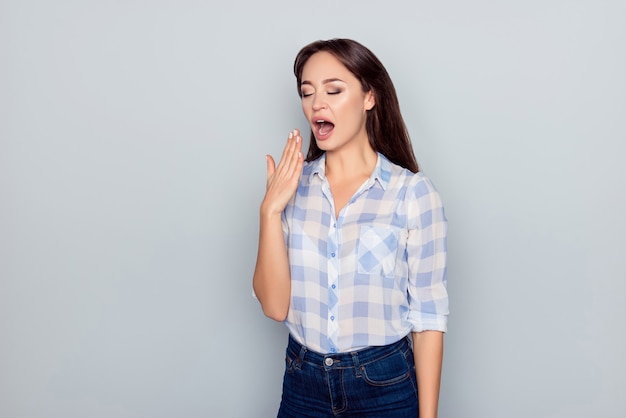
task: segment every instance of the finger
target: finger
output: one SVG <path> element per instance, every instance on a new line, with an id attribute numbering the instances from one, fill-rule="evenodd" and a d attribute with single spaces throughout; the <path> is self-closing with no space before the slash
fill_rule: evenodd
<path id="1" fill-rule="evenodd" d="M 296 166 L 296 170 L 299 176 L 302 172 L 304 163 L 304 156 L 302 152 L 300 152 L 299 155 Z"/>
<path id="2" fill-rule="evenodd" d="M 275 161 L 271 155 L 266 155 L 267 169 L 267 177 L 269 178 L 275 173 L 276 169 Z"/>
<path id="3" fill-rule="evenodd" d="M 294 187 L 296 187 L 302 174 L 303 167 L 304 163 L 304 158 L 303 153 L 299 151 L 294 154 L 294 159 L 293 159 L 290 171 L 287 173 L 286 178 L 289 183 Z"/>
<path id="4" fill-rule="evenodd" d="M 296 139 L 295 130 L 290 132 L 288 138 L 287 143 L 284 148 L 283 153 L 277 167 L 278 170 L 282 171 L 284 170 L 289 171 L 291 167 L 291 162 L 295 149 Z"/>
<path id="5" fill-rule="evenodd" d="M 295 162 L 295 170 L 297 175 L 301 175 L 304 163 L 304 156 L 302 150 L 301 152 L 302 144 L 302 140 L 300 137 L 300 142 Z"/>
<path id="6" fill-rule="evenodd" d="M 301 167 L 298 167 L 299 161 L 303 159 L 302 150 L 301 152 L 302 144 L 302 139 L 298 134 L 294 139 L 294 147 L 293 152 L 291 156 L 291 161 L 289 167 L 289 174 L 293 176 L 294 174 L 299 175 L 301 171 Z"/>
<path id="7" fill-rule="evenodd" d="M 286 143 L 283 149 L 283 151 L 279 161 L 276 167 L 277 170 L 281 170 L 289 154 L 289 150 L 291 143 L 290 139 L 291 140 L 293 134 L 294 133 L 290 132 Z"/>
<path id="8" fill-rule="evenodd" d="M 296 150 L 297 152 L 301 152 L 302 151 L 302 147 L 303 139 L 301 134 L 299 130 L 298 129 L 294 129 L 294 137 L 297 138 L 296 143 Z"/>

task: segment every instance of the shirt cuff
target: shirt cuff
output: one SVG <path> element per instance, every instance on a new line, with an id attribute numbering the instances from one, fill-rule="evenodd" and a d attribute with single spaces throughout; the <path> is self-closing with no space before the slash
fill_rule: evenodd
<path id="1" fill-rule="evenodd" d="M 440 315 L 428 313 L 424 313 L 415 311 L 410 311 L 408 319 L 412 326 L 412 332 L 433 331 L 447 332 L 447 315 Z"/>

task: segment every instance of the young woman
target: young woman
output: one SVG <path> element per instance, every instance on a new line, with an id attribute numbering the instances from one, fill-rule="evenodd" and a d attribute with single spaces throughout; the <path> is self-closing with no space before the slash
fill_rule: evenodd
<path id="1" fill-rule="evenodd" d="M 444 335 L 447 326 L 448 302 L 446 287 L 446 239 L 447 223 L 440 197 L 429 179 L 419 172 L 394 88 L 387 71 L 371 51 L 351 39 L 334 39 L 307 44 L 298 54 L 293 66 L 303 111 L 310 125 L 311 139 L 306 161 L 301 151 L 302 139 L 298 129 L 291 132 L 278 165 L 267 155 L 267 189 L 260 210 L 260 236 L 253 288 L 265 314 L 276 321 L 284 321 L 290 331 L 279 417 L 413 417 L 430 418 L 437 417 Z"/>

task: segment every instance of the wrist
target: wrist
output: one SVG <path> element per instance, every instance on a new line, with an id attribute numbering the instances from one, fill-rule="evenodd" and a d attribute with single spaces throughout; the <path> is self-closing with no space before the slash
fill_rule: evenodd
<path id="1" fill-rule="evenodd" d="M 260 215 L 261 219 L 267 219 L 269 220 L 277 218 L 280 219 L 282 214 L 282 210 L 275 208 L 270 207 L 266 202 L 261 203 L 260 211 Z"/>

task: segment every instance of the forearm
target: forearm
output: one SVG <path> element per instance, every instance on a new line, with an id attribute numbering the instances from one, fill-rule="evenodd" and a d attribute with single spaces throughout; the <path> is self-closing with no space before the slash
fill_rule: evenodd
<path id="1" fill-rule="evenodd" d="M 253 288 L 266 316 L 278 321 L 284 321 L 287 316 L 290 302 L 291 290 L 291 283 L 289 261 L 282 228 L 281 214 L 297 189 L 304 162 L 303 155 L 301 151 L 302 141 L 298 129 L 290 133 L 279 164 L 276 166 L 273 158 L 267 154 L 266 158 L 268 171 L 268 177 L 265 196 L 261 205 L 259 241 L 257 260 L 253 280 Z"/>
<path id="2" fill-rule="evenodd" d="M 257 259 L 253 280 L 253 288 L 265 315 L 277 321 L 282 321 L 286 318 L 290 302 L 290 272 L 287 251 L 283 235 L 280 214 L 266 214 L 262 208 Z"/>
<path id="3" fill-rule="evenodd" d="M 420 418 L 437 418 L 443 353 L 443 333 L 438 331 L 425 331 L 412 334 L 413 340 L 413 347 L 416 370 L 416 375 L 418 387 L 419 413 Z"/>

